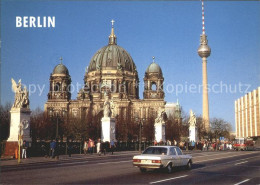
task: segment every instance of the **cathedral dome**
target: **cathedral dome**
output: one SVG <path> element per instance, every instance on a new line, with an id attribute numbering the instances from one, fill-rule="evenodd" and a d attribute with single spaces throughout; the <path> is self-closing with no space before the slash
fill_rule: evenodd
<path id="1" fill-rule="evenodd" d="M 68 75 L 69 73 L 69 72 L 66 66 L 61 63 L 56 66 L 55 67 L 52 74 L 63 74 Z"/>
<path id="2" fill-rule="evenodd" d="M 127 71 L 134 72 L 136 68 L 136 67 L 132 58 L 128 52 L 121 47 L 115 44 L 110 44 L 106 46 L 97 51 L 92 58 L 89 65 L 88 72 L 89 72 L 102 69 L 102 70 L 106 69 L 104 70 L 122 69 Z"/>
<path id="3" fill-rule="evenodd" d="M 96 52 L 92 58 L 88 67 L 88 72 L 99 70 L 123 70 L 133 72 L 137 71 L 136 70 L 136 65 L 135 65 L 133 60 L 129 53 L 124 49 L 121 47 L 117 45 L 117 38 L 115 34 L 114 33 L 113 20 L 112 22 L 112 26 L 111 33 L 109 37 L 109 44 L 100 49 Z"/>
<path id="4" fill-rule="evenodd" d="M 148 66 L 147 70 L 146 68 L 146 73 L 157 73 L 162 74 L 162 72 L 161 68 L 157 63 L 153 62 Z"/>

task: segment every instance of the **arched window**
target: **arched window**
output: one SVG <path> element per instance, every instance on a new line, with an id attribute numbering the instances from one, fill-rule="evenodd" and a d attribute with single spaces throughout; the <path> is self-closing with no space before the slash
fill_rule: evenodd
<path id="1" fill-rule="evenodd" d="M 54 87 L 54 91 L 59 91 L 60 89 L 60 85 L 61 87 L 60 83 L 56 83 Z"/>
<path id="2" fill-rule="evenodd" d="M 158 90 L 157 89 L 157 86 L 155 82 L 152 82 L 151 90 L 152 89 L 154 91 Z"/>

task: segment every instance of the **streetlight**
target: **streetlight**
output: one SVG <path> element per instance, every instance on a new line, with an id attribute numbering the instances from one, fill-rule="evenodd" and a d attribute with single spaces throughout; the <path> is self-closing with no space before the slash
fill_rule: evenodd
<path id="1" fill-rule="evenodd" d="M 138 123 L 139 127 L 139 151 L 141 154 L 141 147 L 142 133 L 143 121 L 144 123 L 145 119 L 146 118 L 140 119 L 137 117 L 135 118 L 137 123 Z"/>
<path id="2" fill-rule="evenodd" d="M 20 162 L 21 155 L 20 157 L 21 150 L 22 140 L 23 130 L 23 126 L 22 121 L 19 125 L 18 138 L 18 165 Z"/>

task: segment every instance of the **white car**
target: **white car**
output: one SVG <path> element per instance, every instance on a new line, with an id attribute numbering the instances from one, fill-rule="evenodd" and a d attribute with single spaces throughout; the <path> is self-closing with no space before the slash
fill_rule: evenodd
<path id="1" fill-rule="evenodd" d="M 165 168 L 169 174 L 172 172 L 173 167 L 182 166 L 186 166 L 187 169 L 191 169 L 192 165 L 192 156 L 183 154 L 180 148 L 176 146 L 151 146 L 146 149 L 141 155 L 137 155 L 133 157 L 133 164 L 135 167 L 139 167 L 141 172 L 145 172 L 148 169 L 161 169 Z"/>

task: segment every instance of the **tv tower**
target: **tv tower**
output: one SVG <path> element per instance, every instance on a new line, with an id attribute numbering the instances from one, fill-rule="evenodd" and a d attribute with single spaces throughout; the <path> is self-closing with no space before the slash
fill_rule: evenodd
<path id="1" fill-rule="evenodd" d="M 200 45 L 198 49 L 198 54 L 202 59 L 202 76 L 203 94 L 203 113 L 202 115 L 204 127 L 207 130 L 205 131 L 209 131 L 210 127 L 209 118 L 209 110 L 208 95 L 208 91 L 207 72 L 207 57 L 209 57 L 211 53 L 211 49 L 208 45 L 207 35 L 205 33 L 204 11 L 204 0 L 201 0 L 202 4 L 202 33 L 200 37 Z"/>

